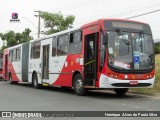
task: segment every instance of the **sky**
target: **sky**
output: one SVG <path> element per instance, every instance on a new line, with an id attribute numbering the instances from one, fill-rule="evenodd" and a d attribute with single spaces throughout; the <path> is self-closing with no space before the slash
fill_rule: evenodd
<path id="1" fill-rule="evenodd" d="M 29 28 L 32 30 L 31 37 L 32 35 L 35 39 L 37 38 L 37 34 L 38 18 L 33 15 L 38 14 L 34 12 L 34 10 L 38 10 L 50 12 L 60 12 L 65 15 L 74 15 L 76 18 L 73 27 L 77 27 L 88 22 L 89 22 L 102 18 L 125 18 L 145 13 L 160 9 L 160 1 L 158 0 L 86 0 L 53 0 L 0 0 L 0 6 L 1 4 L 0 11 L 1 11 L 0 18 L 0 33 L 5 33 L 11 30 L 15 31 L 16 32 L 20 32 L 24 31 L 25 28 Z M 154 40 L 155 39 L 160 39 L 160 11 L 154 13 L 139 17 L 134 18 L 131 20 L 135 20 L 147 23 L 151 26 L 152 31 Z M 20 21 L 19 23 L 11 23 L 10 21 L 12 12 L 13 13 L 18 13 L 18 14 Z M 45 30 L 43 22 L 43 20 L 41 20 L 41 31 Z M 3 43 L 0 39 L 0 47 Z"/>

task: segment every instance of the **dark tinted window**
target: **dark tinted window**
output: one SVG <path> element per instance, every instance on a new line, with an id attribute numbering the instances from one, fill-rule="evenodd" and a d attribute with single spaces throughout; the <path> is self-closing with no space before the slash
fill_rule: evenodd
<path id="1" fill-rule="evenodd" d="M 81 42 L 81 32 L 80 31 L 78 32 L 73 33 L 73 41 L 74 43 L 78 43 Z"/>
<path id="2" fill-rule="evenodd" d="M 69 38 L 68 34 L 66 35 L 61 36 L 58 38 L 57 45 L 57 55 L 66 55 L 68 52 L 68 44 Z"/>
<path id="3" fill-rule="evenodd" d="M 21 57 L 21 48 L 20 47 L 16 49 L 16 51 L 17 61 L 20 61 Z"/>
<path id="4" fill-rule="evenodd" d="M 11 50 L 10 51 L 9 53 L 10 61 L 15 62 L 16 62 L 20 61 L 21 57 L 21 48 L 19 47 L 17 48 L 15 48 Z"/>
<path id="5" fill-rule="evenodd" d="M 151 30 L 149 25 L 147 24 L 140 23 L 136 22 L 127 21 L 115 20 L 106 20 L 105 22 L 104 20 L 104 25 L 105 29 L 110 30 L 120 29 L 120 30 L 124 31 L 137 32 L 141 32 L 143 31 L 144 33 L 151 34 Z"/>
<path id="6" fill-rule="evenodd" d="M 13 49 L 13 57 L 12 55 L 13 59 L 12 58 L 13 61 L 11 62 L 15 62 L 16 60 L 16 56 L 17 58 L 16 53 L 16 49 Z"/>
<path id="7" fill-rule="evenodd" d="M 69 53 L 73 54 L 80 53 L 82 48 L 81 36 L 81 32 L 79 31 L 77 32 L 71 33 L 70 36 L 70 43 L 69 47 L 70 45 L 69 52 Z"/>
<path id="8" fill-rule="evenodd" d="M 13 61 L 13 50 L 10 50 L 9 54 L 9 58 L 10 62 Z"/>
<path id="9" fill-rule="evenodd" d="M 31 58 L 35 59 L 40 58 L 40 53 L 41 41 L 38 41 L 31 44 Z"/>
<path id="10" fill-rule="evenodd" d="M 57 37 L 54 37 L 52 41 L 52 56 L 55 56 L 56 54 L 57 42 Z"/>

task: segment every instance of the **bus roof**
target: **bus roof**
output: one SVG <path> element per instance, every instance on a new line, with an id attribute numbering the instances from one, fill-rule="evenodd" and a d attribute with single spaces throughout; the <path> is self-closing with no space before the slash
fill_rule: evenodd
<path id="1" fill-rule="evenodd" d="M 103 18 L 105 19 L 101 19 L 91 22 L 90 22 L 81 26 L 81 29 L 91 26 L 96 25 L 106 20 L 107 22 L 107 20 L 111 21 L 112 20 L 123 21 L 130 22 L 134 22 L 142 24 L 148 24 L 146 23 L 140 22 L 138 21 L 125 19 L 113 18 Z"/>
<path id="2" fill-rule="evenodd" d="M 77 31 L 81 29 L 78 27 L 76 28 L 72 28 L 62 31 L 49 35 L 48 35 L 44 37 L 32 40 L 30 42 L 42 40 L 48 38 L 55 37 L 53 36 L 58 36 L 64 34 L 66 34 L 73 31 Z"/>

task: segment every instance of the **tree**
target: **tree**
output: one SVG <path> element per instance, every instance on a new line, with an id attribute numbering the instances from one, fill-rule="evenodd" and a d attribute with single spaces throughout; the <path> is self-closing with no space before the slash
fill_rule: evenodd
<path id="1" fill-rule="evenodd" d="M 48 35 L 54 33 L 64 30 L 68 29 L 73 23 L 75 19 L 75 16 L 71 15 L 69 15 L 66 17 L 64 17 L 64 15 L 60 13 L 53 13 L 45 12 L 41 12 L 41 16 L 43 20 L 44 18 L 44 22 L 45 28 L 48 28 L 48 32 L 47 30 L 44 34 Z"/>
<path id="2" fill-rule="evenodd" d="M 0 33 L 0 36 L 3 41 L 6 40 L 7 41 L 7 45 L 5 45 L 7 46 L 3 45 L 1 51 L 3 51 L 6 47 L 10 47 L 18 44 L 30 41 L 30 40 L 34 38 L 29 35 L 31 32 L 32 31 L 28 28 L 27 28 L 21 33 L 15 33 L 14 31 L 10 31 L 4 34 L 2 33 Z"/>
<path id="3" fill-rule="evenodd" d="M 160 42 L 158 42 L 154 44 L 155 46 L 155 54 L 160 54 Z"/>
<path id="4" fill-rule="evenodd" d="M 28 28 L 26 29 L 21 33 L 17 33 L 16 37 L 17 35 L 17 41 L 19 37 L 19 43 L 24 43 L 29 41 L 34 38 L 29 35 L 31 32 L 32 31 Z"/>

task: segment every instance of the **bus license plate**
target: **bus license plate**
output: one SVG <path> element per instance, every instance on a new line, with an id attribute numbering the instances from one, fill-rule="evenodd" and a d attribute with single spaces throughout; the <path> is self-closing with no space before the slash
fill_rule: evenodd
<path id="1" fill-rule="evenodd" d="M 129 84 L 132 85 L 138 85 L 138 81 L 130 81 Z"/>

